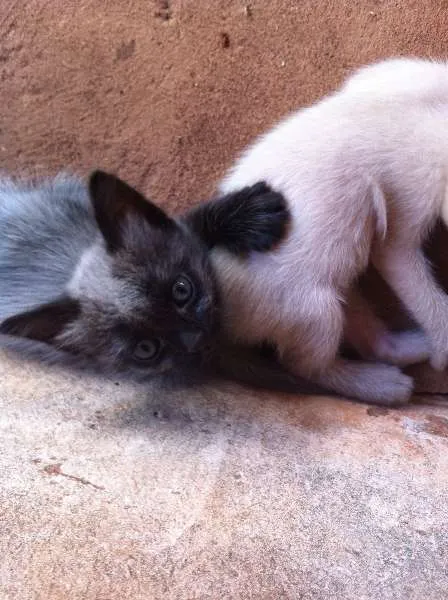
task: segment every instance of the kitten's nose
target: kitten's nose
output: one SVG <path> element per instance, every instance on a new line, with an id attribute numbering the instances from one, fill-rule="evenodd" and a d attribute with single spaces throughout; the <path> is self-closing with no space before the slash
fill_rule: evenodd
<path id="1" fill-rule="evenodd" d="M 185 331 L 180 333 L 180 340 L 182 344 L 189 353 L 195 350 L 202 338 L 202 333 L 193 331 Z"/>

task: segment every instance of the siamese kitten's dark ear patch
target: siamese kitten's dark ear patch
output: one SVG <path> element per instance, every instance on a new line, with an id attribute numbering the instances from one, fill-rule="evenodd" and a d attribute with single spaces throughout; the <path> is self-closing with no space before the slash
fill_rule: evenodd
<path id="1" fill-rule="evenodd" d="M 128 214 L 133 214 L 144 219 L 153 227 L 165 229 L 172 227 L 174 223 L 163 210 L 147 199 L 135 189 L 117 177 L 103 171 L 97 170 L 91 174 L 89 182 L 89 191 L 94 210 L 97 223 L 110 251 L 115 251 L 122 246 L 122 223 Z"/>
<path id="2" fill-rule="evenodd" d="M 62 297 L 58 299 L 40 306 L 35 309 L 13 316 L 7 319 L 0 324 L 0 333 L 18 337 L 26 338 L 51 344 L 70 322 L 73 322 L 79 315 L 81 311 L 79 302 L 67 297 Z"/>
<path id="3" fill-rule="evenodd" d="M 227 194 L 192 209 L 184 218 L 187 224 L 201 239 L 206 245 L 210 249 L 216 246 L 222 247 L 237 255 L 244 255 L 252 251 L 265 252 L 273 249 L 286 235 L 291 217 L 286 200 L 282 194 L 273 190 L 262 181 L 255 184 Z"/>

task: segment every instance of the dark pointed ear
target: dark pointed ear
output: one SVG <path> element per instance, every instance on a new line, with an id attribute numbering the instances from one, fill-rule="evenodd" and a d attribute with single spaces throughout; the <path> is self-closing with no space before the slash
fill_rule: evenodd
<path id="1" fill-rule="evenodd" d="M 115 251 L 123 246 L 122 231 L 122 221 L 131 213 L 144 219 L 153 227 L 162 228 L 172 227 L 174 223 L 163 210 L 154 204 L 129 185 L 112 174 L 97 170 L 91 174 L 89 182 L 89 191 L 94 210 L 97 223 L 110 251 Z"/>
<path id="2" fill-rule="evenodd" d="M 55 338 L 61 333 L 67 325 L 78 317 L 81 311 L 79 302 L 64 295 L 63 297 L 42 305 L 34 309 L 8 318 L 0 324 L 0 333 L 18 337 L 22 337 L 50 344 L 54 343 Z"/>
<path id="3" fill-rule="evenodd" d="M 282 194 L 273 190 L 265 182 L 259 182 L 253 185 L 234 191 L 198 206 L 189 211 L 183 218 L 186 223 L 206 245 L 210 249 L 219 246 L 236 255 L 245 255 L 251 252 L 266 252 L 271 250 L 284 239 L 287 233 L 291 217 L 286 200 Z"/>

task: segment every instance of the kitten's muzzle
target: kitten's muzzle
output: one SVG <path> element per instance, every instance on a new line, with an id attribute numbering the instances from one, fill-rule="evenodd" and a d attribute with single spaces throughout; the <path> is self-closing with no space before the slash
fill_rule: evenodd
<path id="1" fill-rule="evenodd" d="M 191 332 L 200 333 L 204 336 L 209 336 L 216 327 L 217 313 L 215 309 L 211 304 L 209 300 L 201 300 L 198 304 L 182 315 L 182 319 L 189 329 L 185 333 L 189 335 Z"/>

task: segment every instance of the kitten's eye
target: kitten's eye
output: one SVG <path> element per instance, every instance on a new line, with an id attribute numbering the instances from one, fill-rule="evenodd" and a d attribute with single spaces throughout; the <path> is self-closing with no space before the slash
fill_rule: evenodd
<path id="1" fill-rule="evenodd" d="M 173 285 L 172 290 L 172 296 L 175 303 L 180 307 L 186 304 L 192 297 L 194 293 L 194 287 L 191 281 L 185 276 L 179 276 Z"/>
<path id="2" fill-rule="evenodd" d="M 157 339 L 150 339 L 146 340 L 142 340 L 136 344 L 133 350 L 133 357 L 135 361 L 142 362 L 147 362 L 151 361 L 155 359 L 159 353 L 161 349 L 161 342 Z"/>

